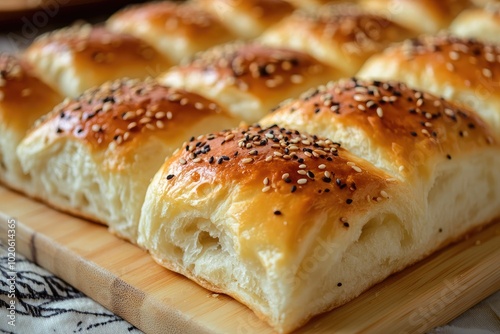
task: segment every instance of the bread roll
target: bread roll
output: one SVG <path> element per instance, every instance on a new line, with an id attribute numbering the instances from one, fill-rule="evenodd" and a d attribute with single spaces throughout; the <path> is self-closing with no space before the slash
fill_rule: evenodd
<path id="1" fill-rule="evenodd" d="M 500 163 L 500 146 L 493 137 L 492 131 L 477 115 L 443 100 L 396 83 L 347 81 L 317 89 L 268 116 L 262 123 L 278 122 L 279 126 L 241 128 L 202 137 L 188 144 L 165 163 L 155 176 L 147 192 L 139 229 L 139 243 L 147 249 L 159 263 L 190 278 L 209 289 L 231 295 L 248 306 L 280 332 L 292 331 L 315 315 L 345 303 L 389 275 L 404 268 L 468 232 L 500 215 L 500 176 L 493 167 Z M 310 137 L 287 126 L 316 132 Z M 201 146 L 210 148 L 208 152 L 199 149 L 194 156 L 189 153 Z M 319 135 L 327 133 L 331 140 Z"/>
<path id="2" fill-rule="evenodd" d="M 93 87 L 108 81 L 124 77 L 141 78 L 156 75 L 170 67 L 171 63 L 151 47 L 140 40 L 128 35 L 109 32 L 103 28 L 94 28 L 90 25 L 83 24 L 48 33 L 37 39 L 26 51 L 25 55 L 28 61 L 32 64 L 39 77 L 52 87 L 66 96 L 75 97 L 79 95 L 88 88 Z"/>
<path id="3" fill-rule="evenodd" d="M 193 61 L 173 68 L 159 77 L 159 81 L 170 86 L 184 88 L 216 101 L 234 115 L 248 122 L 255 122 L 281 101 L 299 94 L 309 87 L 321 84 L 339 77 L 338 71 L 318 61 L 304 53 L 287 49 L 263 46 L 255 43 L 246 44 L 234 43 L 212 48 L 197 55 Z"/>
<path id="4" fill-rule="evenodd" d="M 33 129 L 18 147 L 18 154 L 24 171 L 30 175 L 38 198 L 58 209 L 108 225 L 111 231 L 135 243 L 140 211 L 149 181 L 167 156 L 191 136 L 233 126 L 237 122 L 214 103 L 195 94 L 162 86 L 152 81 L 145 82 L 121 80 L 107 83 L 99 87 L 88 91 L 76 99 L 66 101 L 58 106 Z"/>
<path id="5" fill-rule="evenodd" d="M 415 33 L 381 16 L 370 14 L 361 10 L 359 6 L 351 4 L 337 4 L 322 7 L 314 12 L 298 11 L 266 31 L 260 40 L 266 44 L 288 47 L 308 53 L 317 59 L 342 70 L 344 76 L 351 76 L 355 74 L 366 60 L 372 55 L 385 49 L 390 43 L 400 41 L 413 36 Z"/>
<path id="6" fill-rule="evenodd" d="M 500 135 L 500 95 L 498 91 L 500 74 L 500 50 L 497 46 L 484 44 L 477 41 L 447 36 L 439 36 L 435 37 L 425 37 L 405 42 L 371 58 L 358 73 L 359 77 L 383 80 L 396 80 L 405 82 L 410 86 L 424 90 L 462 104 L 479 113 Z"/>
<path id="7" fill-rule="evenodd" d="M 125 9 L 112 16 L 107 23 L 107 27 L 111 30 L 118 32 L 131 34 L 147 42 L 173 62 L 178 63 L 182 58 L 194 55 L 198 51 L 204 50 L 217 44 L 221 44 L 236 38 L 216 17 L 198 6 L 190 3 L 176 3 L 169 1 L 161 1 L 132 6 Z"/>
<path id="8" fill-rule="evenodd" d="M 257 37 L 267 28 L 291 13 L 295 9 L 292 5 L 286 1 L 282 0 L 195 0 L 197 4 L 208 10 L 218 17 L 234 34 L 243 39 L 249 39 Z"/>
<path id="9" fill-rule="evenodd" d="M 28 130 L 40 116 L 48 112 L 57 104 L 62 101 L 62 97 L 57 93 L 33 75 L 31 67 L 24 61 L 14 56 L 1 53 L 0 58 L 0 182 L 16 190 L 24 192 L 31 192 L 29 185 L 29 177 L 23 173 L 15 152 L 17 146 Z"/>
<path id="10" fill-rule="evenodd" d="M 474 38 L 486 42 L 498 44 L 500 43 L 500 3 L 490 3 L 483 8 L 475 8 L 464 11 L 453 21 L 450 27 L 450 32 L 456 36 L 468 38 Z"/>
<path id="11" fill-rule="evenodd" d="M 168 160 L 154 178 L 148 190 L 142 213 L 139 232 L 139 244 L 146 248 L 157 262 L 188 277 L 210 290 L 230 295 L 243 303 L 268 322 L 279 332 L 288 332 L 304 323 L 314 315 L 348 301 L 372 284 L 391 273 L 389 266 L 379 266 L 380 258 L 391 260 L 398 247 L 406 247 L 406 232 L 402 222 L 410 219 L 409 214 L 417 211 L 416 205 L 399 181 L 388 181 L 389 175 L 327 140 L 276 127 L 266 128 L 250 127 L 204 136 L 191 143 Z M 210 152 L 196 154 L 196 161 L 190 158 L 190 148 L 209 144 Z M 390 245 L 385 253 L 376 250 Z M 392 265 L 398 267 L 405 261 L 398 261 Z M 382 193 L 388 197 L 376 200 Z"/>
<path id="12" fill-rule="evenodd" d="M 408 28 L 420 33 L 435 33 L 442 29 L 447 28 L 453 19 L 462 11 L 467 8 L 473 6 L 469 0 L 373 0 L 361 0 L 362 5 L 370 11 L 384 16 Z"/>

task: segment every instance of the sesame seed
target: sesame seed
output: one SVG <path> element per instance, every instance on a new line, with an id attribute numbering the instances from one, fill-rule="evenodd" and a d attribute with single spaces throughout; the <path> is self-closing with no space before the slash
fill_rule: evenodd
<path id="1" fill-rule="evenodd" d="M 491 70 L 486 68 L 483 68 L 482 70 L 482 74 L 487 78 L 492 78 L 493 75 Z"/>
<path id="2" fill-rule="evenodd" d="M 285 173 L 282 175 L 282 179 L 284 180 L 289 178 L 289 173 Z"/>
<path id="3" fill-rule="evenodd" d="M 265 160 L 266 162 L 270 162 L 273 158 L 272 156 L 267 156 Z"/>
<path id="4" fill-rule="evenodd" d="M 172 174 L 168 174 L 170 175 L 167 175 L 166 179 L 169 180 L 170 180 L 175 176 Z"/>
<path id="5" fill-rule="evenodd" d="M 184 165 L 188 162 L 184 159 L 182 157 L 179 161 L 179 163 L 182 165 Z"/>
<path id="6" fill-rule="evenodd" d="M 355 171 L 359 173 L 362 172 L 361 168 L 357 166 L 351 166 L 351 168 Z"/>
<path id="7" fill-rule="evenodd" d="M 192 160 L 192 161 L 196 163 L 201 162 L 201 158 L 198 157 Z"/>
<path id="8" fill-rule="evenodd" d="M 137 123 L 135 122 L 130 123 L 127 127 L 128 130 L 131 130 L 135 128 L 136 126 L 137 128 Z"/>
<path id="9" fill-rule="evenodd" d="M 307 168 L 308 167 L 304 164 L 300 164 L 298 167 L 298 168 L 303 169 Z"/>
<path id="10" fill-rule="evenodd" d="M 266 186 L 262 188 L 262 192 L 264 192 L 264 193 L 269 191 L 271 188 L 270 186 Z"/>
<path id="11" fill-rule="evenodd" d="M 170 111 L 166 113 L 166 116 L 168 120 L 171 120 L 173 116 L 172 111 L 171 113 Z"/>
<path id="12" fill-rule="evenodd" d="M 253 158 L 245 158 L 240 161 L 244 164 L 247 164 L 253 162 Z"/>
<path id="13" fill-rule="evenodd" d="M 166 113 L 164 112 L 156 112 L 155 114 L 155 118 L 157 119 L 161 119 L 165 117 L 166 115 Z"/>
<path id="14" fill-rule="evenodd" d="M 308 173 L 304 170 L 298 170 L 297 173 L 301 175 L 305 175 Z"/>
<path id="15" fill-rule="evenodd" d="M 263 184 L 266 185 L 270 184 L 269 183 L 269 178 L 267 177 L 263 180 Z"/>
<path id="16" fill-rule="evenodd" d="M 308 180 L 304 178 L 300 179 L 297 181 L 297 184 L 302 185 L 306 184 Z"/>
<path id="17" fill-rule="evenodd" d="M 376 110 L 377 115 L 381 118 L 383 117 L 383 112 L 382 108 L 378 107 Z"/>
<path id="18" fill-rule="evenodd" d="M 93 124 L 91 128 L 93 130 L 91 131 L 97 132 L 101 131 L 101 126 L 97 124 Z"/>
<path id="19" fill-rule="evenodd" d="M 161 120 L 157 120 L 159 121 L 156 121 L 156 125 L 159 129 L 163 129 L 164 128 L 164 124 Z"/>
<path id="20" fill-rule="evenodd" d="M 290 81 L 295 84 L 299 84 L 303 82 L 303 76 L 298 74 L 297 74 L 290 76 Z"/>
<path id="21" fill-rule="evenodd" d="M 321 164 L 317 167 L 320 169 L 325 169 L 326 167 L 326 165 L 325 164 Z"/>
<path id="22" fill-rule="evenodd" d="M 383 189 L 381 192 L 380 190 L 380 195 L 385 198 L 389 198 L 389 196 Z"/>

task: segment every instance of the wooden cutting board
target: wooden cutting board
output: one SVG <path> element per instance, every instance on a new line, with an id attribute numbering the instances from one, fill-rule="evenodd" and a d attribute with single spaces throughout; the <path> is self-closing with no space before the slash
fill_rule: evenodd
<path id="1" fill-rule="evenodd" d="M 227 296 L 213 294 L 185 278 L 167 270 L 154 263 L 144 251 L 108 233 L 105 227 L 63 214 L 8 190 L 0 187 L 0 238 L 5 242 L 7 235 L 7 220 L 13 217 L 17 221 L 16 246 L 18 252 L 65 280 L 107 308 L 147 333 L 273 333 L 272 329 L 258 318 L 246 307 Z M 500 289 L 500 222 L 496 222 L 467 239 L 452 245 L 398 274 L 392 276 L 344 306 L 317 317 L 300 329 L 297 333 L 418 333 L 448 322 L 489 295 Z"/>

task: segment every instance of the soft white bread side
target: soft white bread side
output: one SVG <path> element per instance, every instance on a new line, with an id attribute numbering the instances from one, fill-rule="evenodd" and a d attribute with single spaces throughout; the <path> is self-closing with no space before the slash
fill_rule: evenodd
<path id="1" fill-rule="evenodd" d="M 214 103 L 192 93 L 161 86 L 153 81 L 144 82 L 122 80 L 107 83 L 97 88 L 89 90 L 77 99 L 67 101 L 58 106 L 38 124 L 18 146 L 18 155 L 24 170 L 31 177 L 36 197 L 56 208 L 108 225 L 111 231 L 135 243 L 140 211 L 148 184 L 166 157 L 190 136 L 233 126 L 238 123 Z"/>
<path id="2" fill-rule="evenodd" d="M 371 55 L 380 52 L 392 43 L 401 41 L 415 35 L 415 33 L 385 18 L 362 10 L 360 6 L 353 4 L 334 4 L 321 7 L 314 11 L 298 11 L 266 31 L 259 40 L 265 44 L 277 46 L 288 47 L 308 53 L 317 59 L 341 70 L 345 77 L 354 75 L 362 65 Z"/>
<path id="3" fill-rule="evenodd" d="M 449 29 L 452 34 L 460 37 L 473 38 L 489 43 L 500 44 L 500 3 L 493 2 L 488 4 L 483 8 L 475 8 L 466 10 L 459 15 L 452 23 Z"/>
<path id="4" fill-rule="evenodd" d="M 396 22 L 408 28 L 420 33 L 436 33 L 440 30 L 448 27 L 451 22 L 461 11 L 472 6 L 471 1 L 467 0 L 375 0 L 360 0 L 361 4 L 369 11 L 385 16 L 391 20 Z"/>
<path id="5" fill-rule="evenodd" d="M 171 1 L 162 1 L 131 6 L 113 15 L 107 22 L 107 26 L 110 30 L 122 33 L 127 33 L 147 42 L 169 59 L 176 63 L 180 62 L 183 58 L 191 56 L 198 52 L 218 44 L 227 42 L 237 37 L 216 19 L 218 18 L 195 4 L 189 3 L 175 3 Z"/>
<path id="6" fill-rule="evenodd" d="M 28 62 L 32 64 L 38 76 L 53 88 L 65 96 L 76 97 L 87 89 L 101 84 L 107 81 L 125 77 L 134 78 L 145 78 L 156 74 L 170 67 L 172 64 L 146 43 L 129 35 L 110 32 L 102 28 L 95 28 L 88 24 L 78 25 L 48 33 L 37 39 L 26 51 L 24 55 Z"/>
<path id="7" fill-rule="evenodd" d="M 463 105 L 477 112 L 500 134 L 500 96 L 499 91 L 500 65 L 500 50 L 497 46 L 485 44 L 475 40 L 458 38 L 449 36 L 428 36 L 404 42 L 370 58 L 357 75 L 360 77 L 381 80 L 396 80 L 404 82 L 410 86 L 427 91 Z"/>
<path id="8" fill-rule="evenodd" d="M 208 289 L 228 294 L 247 305 L 258 315 L 267 321 L 279 332 L 289 332 L 304 323 L 314 315 L 344 303 L 406 264 L 407 258 L 397 258 L 402 249 L 412 250 L 413 231 L 407 229 L 412 218 L 420 219 L 422 215 L 411 192 L 384 172 L 327 140 L 276 127 L 269 128 L 249 127 L 205 136 L 189 143 L 162 166 L 150 185 L 143 208 L 139 231 L 139 244 L 146 248 L 159 263 L 192 279 Z M 208 152 L 200 152 L 193 160 L 189 152 L 198 147 L 210 147 Z"/>
<path id="9" fill-rule="evenodd" d="M 0 182 L 18 191 L 32 193 L 28 176 L 23 173 L 16 154 L 16 147 L 38 118 L 50 111 L 56 105 L 62 101 L 62 97 L 56 92 L 33 75 L 31 67 L 25 62 L 12 55 L 0 54 Z"/>
<path id="10" fill-rule="evenodd" d="M 190 62 L 174 67 L 157 79 L 165 85 L 183 88 L 197 93 L 217 102 L 231 113 L 247 122 L 255 122 L 284 99 L 298 95 L 308 88 L 339 78 L 340 72 L 318 61 L 307 54 L 289 49 L 265 46 L 255 43 L 233 43 L 212 48 L 199 54 Z"/>
<path id="11" fill-rule="evenodd" d="M 250 39 L 258 37 L 265 29 L 279 21 L 294 11 L 294 6 L 288 2 L 283 0 L 195 0 L 194 2 L 212 13 L 237 36 L 241 39 Z"/>

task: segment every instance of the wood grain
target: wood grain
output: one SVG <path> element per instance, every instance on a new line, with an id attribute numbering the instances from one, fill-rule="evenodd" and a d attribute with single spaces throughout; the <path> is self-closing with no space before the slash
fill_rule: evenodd
<path id="1" fill-rule="evenodd" d="M 6 241 L 6 221 L 10 218 L 15 218 L 17 222 L 16 237 L 17 251 L 36 263 L 59 276 L 113 312 L 121 316 L 147 333 L 273 333 L 272 329 L 259 319 L 247 308 L 226 295 L 215 295 L 186 279 L 155 264 L 144 251 L 108 233 L 105 227 L 60 213 L 11 191 L 0 187 L 0 239 Z M 433 255 L 425 260 L 382 282 L 344 306 L 317 317 L 297 333 L 385 333 L 389 332 L 408 333 L 419 333 L 448 322 L 494 292 L 500 290 L 500 221 L 490 225 L 482 231 Z"/>

